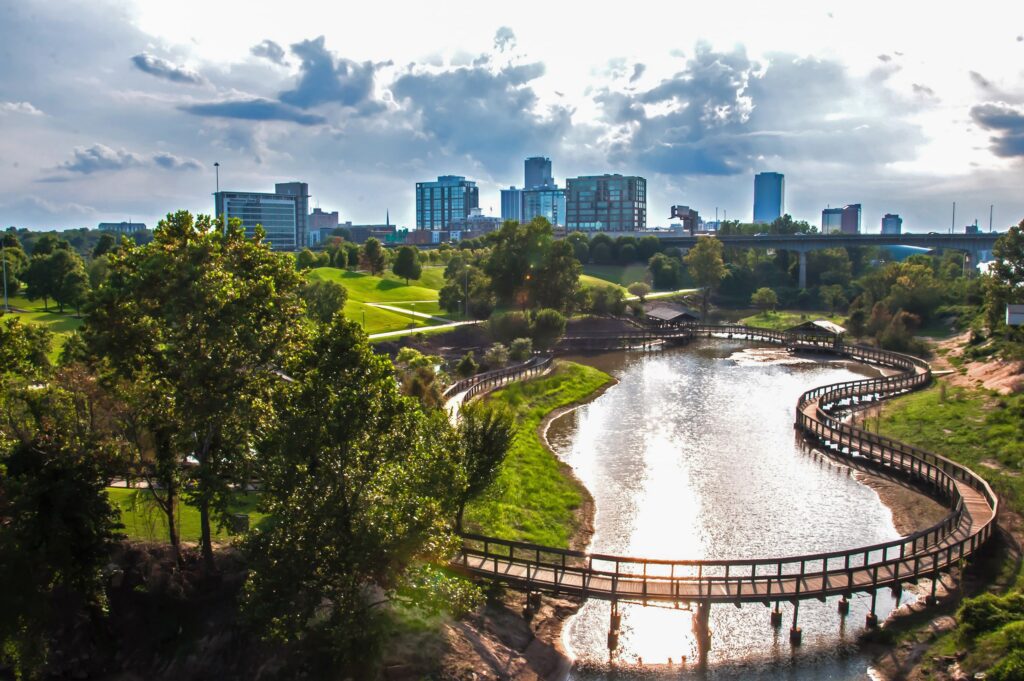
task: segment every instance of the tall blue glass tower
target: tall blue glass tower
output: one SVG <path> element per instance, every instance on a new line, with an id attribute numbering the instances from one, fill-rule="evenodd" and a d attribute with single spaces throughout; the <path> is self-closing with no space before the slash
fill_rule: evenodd
<path id="1" fill-rule="evenodd" d="M 770 223 L 781 216 L 784 212 L 784 174 L 772 172 L 763 172 L 755 175 L 754 182 L 754 198 L 753 223 Z"/>

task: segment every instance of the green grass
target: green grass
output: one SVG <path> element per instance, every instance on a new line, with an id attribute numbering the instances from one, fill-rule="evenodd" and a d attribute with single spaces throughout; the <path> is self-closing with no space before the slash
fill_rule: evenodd
<path id="1" fill-rule="evenodd" d="M 107 488 L 107 495 L 121 514 L 121 523 L 125 526 L 123 531 L 130 539 L 137 540 L 167 542 L 167 529 L 166 516 L 155 506 L 150 492 L 142 489 Z M 200 535 L 199 511 L 194 507 L 181 502 L 178 513 L 178 526 L 181 541 L 198 542 Z M 250 515 L 250 527 L 255 527 L 265 516 L 256 510 L 260 495 L 252 493 L 239 496 L 229 509 L 233 513 L 246 513 Z M 214 537 L 224 541 L 232 536 L 224 529 L 214 526 Z"/>
<path id="2" fill-rule="evenodd" d="M 437 301 L 438 291 L 443 284 L 443 267 L 424 267 L 421 279 L 408 285 L 402 280 L 389 273 L 377 276 L 335 268 L 325 267 L 311 270 L 306 275 L 312 279 L 330 280 L 341 284 L 348 290 L 348 298 L 344 310 L 346 317 L 362 325 L 368 334 L 427 326 L 429 321 L 414 316 L 372 307 L 365 303 L 383 303 L 391 305 L 419 301 Z"/>
<path id="3" fill-rule="evenodd" d="M 553 373 L 527 382 L 515 383 L 491 396 L 490 400 L 508 405 L 515 413 L 516 431 L 512 446 L 498 479 L 489 494 L 474 502 L 467 508 L 466 521 L 470 529 L 507 539 L 526 541 L 566 548 L 577 526 L 575 513 L 584 500 L 581 491 L 562 464 L 542 443 L 537 430 L 544 417 L 555 409 L 583 400 L 612 379 L 606 374 L 589 366 L 559 361 Z"/>
<path id="4" fill-rule="evenodd" d="M 580 278 L 582 283 L 590 283 L 585 279 L 595 279 L 602 281 L 598 283 L 610 283 L 619 285 L 625 288 L 630 284 L 641 281 L 649 282 L 647 264 L 637 262 L 627 265 L 605 265 L 587 264 L 583 266 L 584 276 Z"/>
<path id="5" fill-rule="evenodd" d="M 10 317 L 16 318 L 25 323 L 41 324 L 50 330 L 54 334 L 51 348 L 48 354 L 51 361 L 56 361 L 69 335 L 82 325 L 83 319 L 75 316 L 73 310 L 63 313 L 57 312 L 57 307 L 51 300 L 48 311 L 44 309 L 42 300 L 32 301 L 20 296 L 11 296 L 8 301 L 12 307 L 19 308 L 27 312 L 12 312 Z"/>
<path id="6" fill-rule="evenodd" d="M 610 287 L 620 289 L 627 295 L 628 295 L 627 287 L 615 282 L 611 281 L 587 274 L 580 274 L 580 283 L 585 286 L 596 287 Z"/>
<path id="7" fill-rule="evenodd" d="M 784 330 L 811 320 L 825 319 L 840 325 L 844 325 L 845 319 L 843 315 L 833 315 L 824 312 L 788 311 L 784 310 L 772 312 L 759 313 L 740 319 L 739 323 L 757 327 L 778 330 Z"/>

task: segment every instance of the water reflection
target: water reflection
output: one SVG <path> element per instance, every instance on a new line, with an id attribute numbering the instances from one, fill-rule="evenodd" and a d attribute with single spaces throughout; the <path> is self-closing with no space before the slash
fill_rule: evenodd
<path id="1" fill-rule="evenodd" d="M 553 423 L 548 434 L 553 446 L 592 492 L 597 506 L 591 551 L 654 558 L 725 558 L 782 556 L 870 544 L 897 537 L 890 513 L 872 490 L 856 482 L 846 467 L 807 448 L 792 427 L 796 399 L 808 387 L 876 374 L 873 369 L 854 364 L 787 358 L 773 350 L 747 350 L 745 345 L 727 341 L 710 341 L 687 348 L 644 355 L 617 353 L 584 359 L 613 374 L 620 382 L 595 401 Z M 589 600 L 565 628 L 566 645 L 579 661 L 570 678 L 583 680 L 650 677 L 734 679 L 866 679 L 867 659 L 853 646 L 871 604 L 867 596 L 857 595 L 845 620 L 836 613 L 836 602 L 805 601 L 799 605 L 804 644 L 794 650 L 787 640 L 793 606 L 783 603 L 783 628 L 772 629 L 767 607 L 715 605 L 710 612 L 711 651 L 699 649 L 692 627 L 693 613 L 682 609 L 620 604 L 622 620 L 618 649 L 610 656 L 607 645 L 610 603 Z M 887 590 L 878 594 L 878 613 L 883 618 L 895 604 Z M 705 652 L 707 668 L 698 663 Z"/>

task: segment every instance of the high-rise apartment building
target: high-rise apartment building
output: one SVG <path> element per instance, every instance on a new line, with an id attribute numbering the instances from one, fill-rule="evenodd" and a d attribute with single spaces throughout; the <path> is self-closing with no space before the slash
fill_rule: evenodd
<path id="1" fill-rule="evenodd" d="M 275 184 L 275 193 L 224 191 L 215 193 L 215 215 L 226 220 L 237 218 L 241 220 L 247 236 L 252 236 L 257 225 L 261 225 L 273 250 L 282 251 L 293 251 L 306 246 L 308 206 L 308 184 L 299 182 Z"/>
<path id="2" fill-rule="evenodd" d="M 646 179 L 636 176 L 616 175 L 584 176 L 566 179 L 566 228 L 571 230 L 620 232 L 646 229 Z"/>
<path id="3" fill-rule="evenodd" d="M 902 218 L 897 214 L 890 214 L 888 213 L 883 216 L 881 223 L 881 233 L 884 234 L 900 235 L 902 231 Z"/>
<path id="4" fill-rule="evenodd" d="M 754 182 L 754 200 L 753 223 L 770 223 L 784 214 L 784 175 L 776 172 L 763 172 L 755 175 Z"/>
<path id="5" fill-rule="evenodd" d="M 841 228 L 842 234 L 859 234 L 861 230 L 861 204 L 851 204 L 846 206 L 842 209 Z"/>
<path id="6" fill-rule="evenodd" d="M 501 217 L 503 221 L 512 221 L 523 222 L 522 208 L 523 198 L 523 190 L 513 186 L 506 189 L 500 190 L 501 196 Z"/>
<path id="7" fill-rule="evenodd" d="M 822 234 L 830 234 L 837 230 L 841 231 L 842 225 L 843 208 L 827 208 L 822 211 L 821 230 Z"/>
<path id="8" fill-rule="evenodd" d="M 439 176 L 436 182 L 421 182 L 416 184 L 416 228 L 421 229 L 447 229 L 453 217 L 468 217 L 473 208 L 479 208 L 479 190 L 475 182 L 467 180 L 462 176 Z"/>
<path id="9" fill-rule="evenodd" d="M 552 173 L 552 163 L 550 159 L 546 157 L 530 157 L 525 160 L 524 165 L 524 189 L 529 190 L 537 187 L 554 185 Z"/>

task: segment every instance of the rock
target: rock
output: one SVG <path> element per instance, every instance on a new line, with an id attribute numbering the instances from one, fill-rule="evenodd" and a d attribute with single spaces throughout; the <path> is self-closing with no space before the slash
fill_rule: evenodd
<path id="1" fill-rule="evenodd" d="M 956 620 L 950 616 L 944 616 L 933 619 L 929 625 L 930 630 L 935 634 L 938 635 L 946 633 L 952 630 L 956 627 Z"/>

